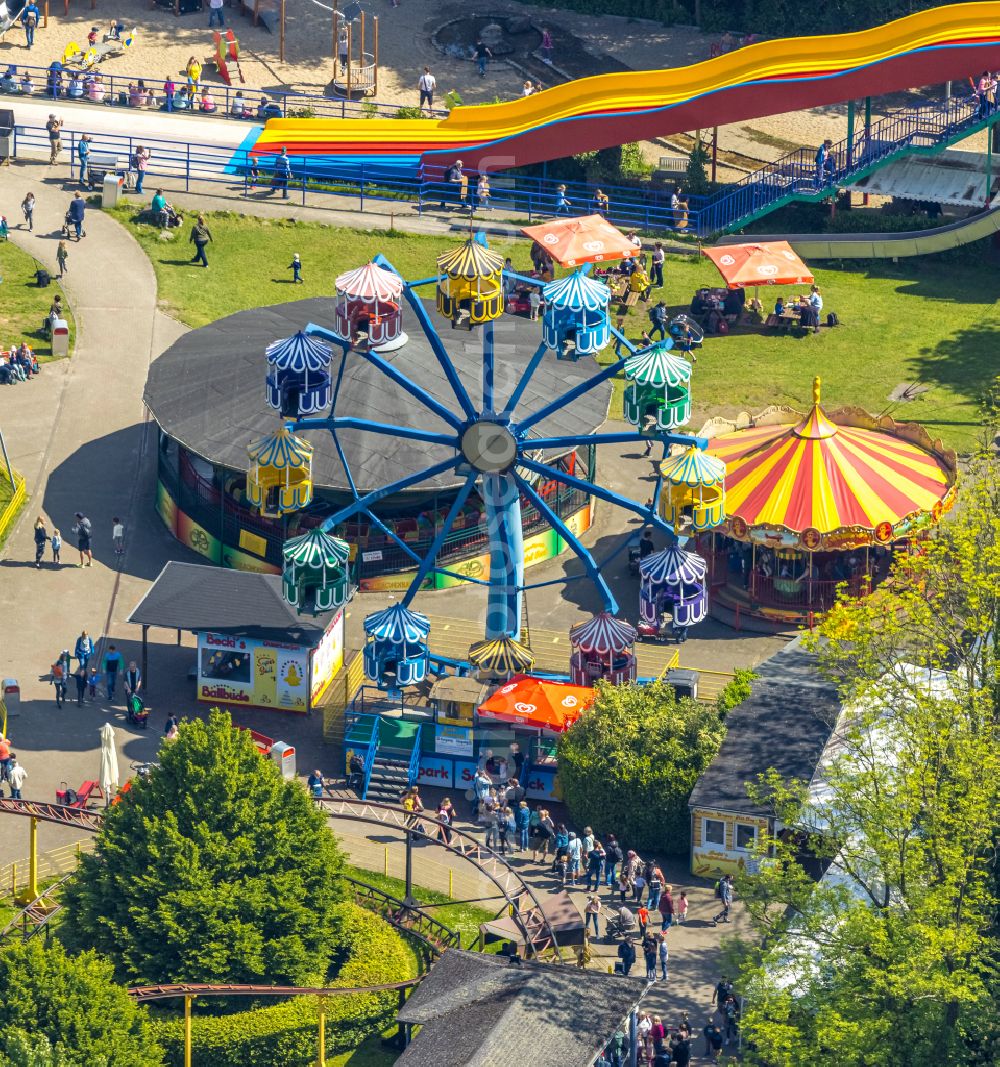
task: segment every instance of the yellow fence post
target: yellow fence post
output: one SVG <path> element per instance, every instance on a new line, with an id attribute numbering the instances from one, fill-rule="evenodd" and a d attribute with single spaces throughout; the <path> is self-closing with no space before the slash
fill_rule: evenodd
<path id="1" fill-rule="evenodd" d="M 17 863 L 11 863 L 11 894 L 12 898 L 16 898 L 17 892 Z"/>
<path id="2" fill-rule="evenodd" d="M 320 996 L 319 1001 L 318 1030 L 318 1054 L 317 1067 L 326 1067 L 325 1040 L 325 1021 L 326 1017 L 325 1004 L 325 999 Z"/>
<path id="3" fill-rule="evenodd" d="M 192 1018 L 191 1011 L 192 1007 L 193 995 L 185 995 L 184 1000 L 184 1067 L 191 1067 L 192 1061 Z"/>
<path id="4" fill-rule="evenodd" d="M 453 869 L 449 867 L 448 873 L 449 877 L 449 882 L 448 895 L 449 899 L 454 899 L 453 886 Z"/>
<path id="5" fill-rule="evenodd" d="M 384 846 L 384 876 L 388 878 L 389 870 L 389 850 L 388 846 Z"/>

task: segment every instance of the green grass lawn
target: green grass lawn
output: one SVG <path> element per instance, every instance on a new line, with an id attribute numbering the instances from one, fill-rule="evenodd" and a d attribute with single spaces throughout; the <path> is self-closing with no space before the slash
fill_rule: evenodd
<path id="1" fill-rule="evenodd" d="M 772 403 L 808 407 L 813 375 L 822 376 L 824 402 L 831 408 L 847 404 L 923 423 L 931 434 L 963 452 L 971 449 L 980 430 L 978 403 L 987 385 L 1000 371 L 997 349 L 1000 277 L 992 267 L 931 258 L 835 266 L 814 271 L 828 310 L 837 311 L 843 326 L 808 336 L 774 335 L 741 327 L 728 337 L 707 339 L 693 378 L 694 429 L 712 414 L 756 413 Z M 115 214 L 134 233 L 155 264 L 162 304 L 185 323 L 198 327 L 236 310 L 332 293 L 334 277 L 381 251 L 408 278 L 433 275 L 435 256 L 459 242 L 456 235 L 433 237 L 332 228 L 321 224 L 265 220 L 228 213 L 209 214 L 214 241 L 209 247 L 210 269 L 191 266 L 187 226 L 165 242 L 155 228 L 134 224 L 135 207 L 115 208 Z M 669 257 L 664 295 L 673 312 L 685 310 L 697 286 L 720 283 L 714 267 L 705 259 Z M 929 387 L 916 401 L 891 407 L 887 396 L 901 382 L 919 382 Z M 499 242 L 493 246 L 522 270 L 528 267 L 528 245 Z M 634 309 L 626 322 L 626 334 L 637 339 L 648 322 L 644 309 Z M 288 266 L 295 251 L 302 255 L 304 284 L 293 287 Z M 617 382 L 611 415 L 621 414 L 621 386 Z M 771 306 L 777 291 L 762 290 L 761 299 Z M 787 296 L 801 290 L 787 286 L 780 291 Z"/>
<path id="2" fill-rule="evenodd" d="M 50 287 L 39 289 L 35 283 L 35 272 L 40 266 L 34 259 L 11 242 L 0 242 L 0 343 L 8 351 L 12 343 L 28 342 L 41 363 L 51 360 L 51 346 L 44 338 L 40 328 L 56 293 L 62 293 L 64 305 L 67 299 L 55 279 Z M 71 352 L 75 336 L 75 326 L 71 315 L 68 315 Z"/>

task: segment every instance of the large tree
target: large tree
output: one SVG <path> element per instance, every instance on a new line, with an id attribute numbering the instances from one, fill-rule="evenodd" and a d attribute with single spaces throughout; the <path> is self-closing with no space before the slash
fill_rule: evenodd
<path id="1" fill-rule="evenodd" d="M 160 765 L 146 781 L 137 780 L 122 801 L 109 808 L 92 855 L 83 855 L 78 875 L 67 885 L 65 936 L 73 946 L 97 949 L 114 961 L 119 978 L 131 982 L 232 982 L 306 985 L 326 980 L 339 938 L 335 905 L 341 898 L 343 857 L 329 828 L 299 783 L 282 779 L 276 765 L 260 756 L 248 731 L 234 728 L 228 715 L 214 710 L 208 720 L 183 723 L 178 741 L 163 746 Z"/>
<path id="2" fill-rule="evenodd" d="M 776 861 L 745 877 L 741 888 L 761 943 L 741 946 L 746 1009 L 743 1025 L 763 1062 L 802 1065 L 820 1062 L 865 1063 L 873 1067 L 996 1062 L 994 978 L 997 964 L 995 855 L 1000 829 L 1000 674 L 1000 482 L 996 461 L 981 457 L 964 481 L 959 511 L 919 553 L 899 561 L 890 584 L 866 601 L 841 605 L 825 619 L 816 643 L 824 669 L 840 683 L 849 711 L 838 732 L 836 754 L 823 770 L 823 787 L 806 796 L 804 784 L 765 780 L 758 795 L 770 797 L 779 820 L 802 831 L 774 842 Z M 802 847 L 830 866 L 830 876 L 817 886 L 802 863 Z"/>
<path id="3" fill-rule="evenodd" d="M 145 1010 L 134 1003 L 123 988 L 115 984 L 112 964 L 90 951 L 76 957 L 68 956 L 57 940 L 47 947 L 37 938 L 28 943 L 7 944 L 0 951 L 0 1064 L 12 1067 L 135 1067 L 139 1064 L 155 1067 L 163 1062 L 163 1053 L 153 1036 Z"/>
<path id="4" fill-rule="evenodd" d="M 715 756 L 725 732 L 724 711 L 747 692 L 749 672 L 740 672 L 732 699 L 727 692 L 724 704 L 714 705 L 676 696 L 674 688 L 662 681 L 646 685 L 611 686 L 599 682 L 593 706 L 559 739 L 559 778 L 565 802 L 578 825 L 592 825 L 599 833 L 614 832 L 626 846 L 684 855 L 690 840 L 687 802 L 695 781 Z"/>

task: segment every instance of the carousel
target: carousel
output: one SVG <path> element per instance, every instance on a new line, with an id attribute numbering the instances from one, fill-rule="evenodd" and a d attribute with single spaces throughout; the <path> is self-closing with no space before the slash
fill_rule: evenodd
<path id="1" fill-rule="evenodd" d="M 820 378 L 814 380 L 812 408 L 805 414 L 786 407 L 771 407 L 755 418 L 742 413 L 735 422 L 713 418 L 701 433 L 709 439 L 708 455 L 725 463 L 725 519 L 700 539 L 700 547 L 709 564 L 713 611 L 724 622 L 750 615 L 779 625 L 808 623 L 833 605 L 841 588 L 854 598 L 866 595 L 889 574 L 893 553 L 910 550 L 915 541 L 928 533 L 955 501 L 957 490 L 957 457 L 919 426 L 847 406 L 827 412 L 821 404 Z"/>

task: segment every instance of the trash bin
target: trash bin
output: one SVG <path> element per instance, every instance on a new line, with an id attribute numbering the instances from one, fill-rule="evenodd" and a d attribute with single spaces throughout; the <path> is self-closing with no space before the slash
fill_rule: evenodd
<path id="1" fill-rule="evenodd" d="M 114 173 L 106 173 L 103 180 L 102 187 L 102 207 L 113 207 L 118 204 L 120 194 L 123 184 L 123 178 Z"/>
<path id="2" fill-rule="evenodd" d="M 286 742 L 276 741 L 270 751 L 270 757 L 278 766 L 284 779 L 290 780 L 296 778 L 296 757 L 295 748 Z"/>
<path id="3" fill-rule="evenodd" d="M 66 320 L 58 319 L 53 323 L 52 330 L 51 345 L 53 357 L 65 357 L 69 355 L 69 335 L 68 324 Z"/>
<path id="4" fill-rule="evenodd" d="M 16 679 L 12 678 L 4 678 L 2 684 L 3 689 L 2 696 L 8 716 L 13 716 L 19 714 L 20 698 L 20 688 Z"/>
<path id="5" fill-rule="evenodd" d="M 678 697 L 689 697 L 697 700 L 699 675 L 697 671 L 685 669 L 669 669 L 666 675 L 666 680 L 668 684 L 672 685 Z"/>

